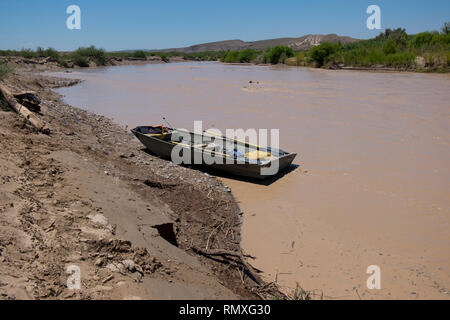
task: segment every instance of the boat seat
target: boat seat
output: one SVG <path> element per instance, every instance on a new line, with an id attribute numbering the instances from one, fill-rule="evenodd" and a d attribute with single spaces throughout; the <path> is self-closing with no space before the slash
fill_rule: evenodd
<path id="1" fill-rule="evenodd" d="M 186 134 L 187 133 L 183 133 L 179 131 L 176 130 L 172 132 L 171 139 L 172 142 L 180 142 L 184 140 L 183 138 Z"/>
<path id="2" fill-rule="evenodd" d="M 264 161 L 270 159 L 272 156 L 272 154 L 267 152 L 259 151 L 252 151 L 245 154 L 245 158 L 246 158 L 250 160 L 255 160 Z"/>
<path id="3" fill-rule="evenodd" d="M 170 135 L 170 133 L 156 133 L 158 134 L 150 133 L 146 133 L 145 135 L 149 136 L 163 140 L 168 140 Z"/>
<path id="4" fill-rule="evenodd" d="M 219 147 L 221 150 L 220 146 L 215 143 L 207 143 L 209 144 L 205 145 L 205 148 L 208 149 L 215 149 Z"/>

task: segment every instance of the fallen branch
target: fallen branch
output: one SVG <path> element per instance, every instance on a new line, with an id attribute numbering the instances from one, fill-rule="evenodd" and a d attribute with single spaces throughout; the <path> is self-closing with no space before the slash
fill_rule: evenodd
<path id="1" fill-rule="evenodd" d="M 16 101 L 14 96 L 4 85 L 0 84 L 0 91 L 8 104 L 14 110 L 19 114 L 25 117 L 35 128 L 41 132 L 46 134 L 50 133 L 50 130 L 42 120 L 24 106 Z"/>
<path id="2" fill-rule="evenodd" d="M 196 251 L 201 251 L 202 254 L 213 256 L 231 256 L 239 258 L 244 257 L 255 259 L 255 257 L 250 255 L 245 254 L 241 254 L 240 252 L 228 250 L 220 249 L 214 249 L 204 250 L 196 248 L 192 248 Z"/>
<path id="3" fill-rule="evenodd" d="M 206 256 L 220 256 L 226 259 L 232 260 L 229 257 L 233 257 L 237 259 L 237 261 L 233 260 L 233 262 L 237 262 L 243 266 L 250 275 L 253 280 L 259 285 L 263 283 L 255 271 L 253 267 L 246 262 L 243 254 L 239 252 L 227 250 L 219 249 L 213 249 L 205 250 L 198 248 L 192 247 L 193 251 L 199 254 Z M 255 258 L 250 256 L 246 255 L 248 257 Z"/>
<path id="4" fill-rule="evenodd" d="M 223 221 L 223 222 L 213 229 L 209 235 L 205 249 L 205 250 L 209 250 L 209 244 L 212 236 L 214 232 L 215 231 L 222 227 L 225 223 L 225 221 Z"/>

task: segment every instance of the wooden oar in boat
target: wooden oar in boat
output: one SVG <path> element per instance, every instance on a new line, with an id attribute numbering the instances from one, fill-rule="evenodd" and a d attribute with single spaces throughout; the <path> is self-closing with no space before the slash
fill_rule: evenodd
<path id="1" fill-rule="evenodd" d="M 231 156 L 227 154 L 214 151 L 215 150 L 200 149 L 193 147 L 189 146 L 189 145 L 174 141 L 173 144 L 180 145 L 186 147 L 190 149 L 197 149 L 202 151 L 203 152 L 209 152 L 209 153 L 221 155 L 226 157 L 230 157 Z"/>
<path id="2" fill-rule="evenodd" d="M 241 143 L 247 146 L 250 146 L 256 148 L 258 150 L 262 149 L 262 147 L 242 141 L 235 139 L 233 139 L 234 142 Z M 215 132 L 211 132 L 206 130 L 206 131 L 203 132 L 214 135 L 218 137 L 224 138 L 228 138 L 224 136 L 216 133 Z"/>

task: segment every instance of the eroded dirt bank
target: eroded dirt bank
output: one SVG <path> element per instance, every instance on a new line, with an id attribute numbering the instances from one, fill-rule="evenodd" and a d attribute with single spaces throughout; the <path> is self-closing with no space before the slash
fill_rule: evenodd
<path id="1" fill-rule="evenodd" d="M 20 116 L 6 107 L 3 100 L 0 116 L 0 299 L 230 299 L 267 297 L 268 292 L 274 293 L 270 286 L 249 277 L 245 266 L 233 257 L 220 255 L 214 256 L 214 260 L 195 253 L 220 249 L 240 252 L 240 210 L 228 188 L 216 179 L 202 172 L 178 166 L 148 154 L 131 133 L 106 118 L 64 104 L 50 88 L 69 85 L 71 81 L 32 74 L 23 68 L 2 82 L 13 92 L 34 90 L 41 100 L 41 117 L 52 131 L 49 135 L 38 133 Z M 68 290 L 67 285 L 67 269 L 72 264 L 81 269 L 81 290 Z"/>

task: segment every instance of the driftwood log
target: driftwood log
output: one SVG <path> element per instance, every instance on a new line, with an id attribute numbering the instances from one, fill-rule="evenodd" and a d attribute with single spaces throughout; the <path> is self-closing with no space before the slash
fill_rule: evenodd
<path id="1" fill-rule="evenodd" d="M 8 104 L 14 110 L 19 114 L 25 117 L 35 128 L 41 132 L 46 134 L 50 133 L 50 130 L 44 122 L 27 108 L 21 104 L 17 102 L 17 101 L 13 94 L 0 82 L 0 91 Z"/>
<path id="2" fill-rule="evenodd" d="M 24 106 L 31 111 L 36 113 L 40 113 L 41 109 L 40 105 L 40 101 L 37 97 L 33 92 L 24 92 L 20 93 L 15 93 L 13 94 L 16 99 L 18 103 Z"/>
<path id="3" fill-rule="evenodd" d="M 40 112 L 41 110 L 40 105 L 41 101 L 40 100 L 36 95 L 36 93 L 32 91 L 24 91 L 26 92 L 15 93 L 13 94 L 19 103 L 26 107 L 30 110 L 34 112 Z"/>

